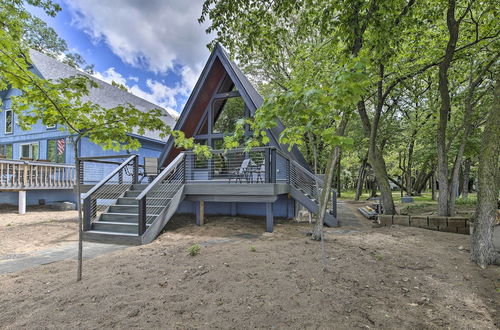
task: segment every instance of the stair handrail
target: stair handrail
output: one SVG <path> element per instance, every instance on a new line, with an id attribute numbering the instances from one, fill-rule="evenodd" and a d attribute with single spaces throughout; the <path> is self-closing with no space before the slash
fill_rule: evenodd
<path id="1" fill-rule="evenodd" d="M 158 174 L 156 178 L 136 197 L 137 202 L 144 198 L 150 190 L 151 190 L 158 184 L 163 181 L 164 178 L 174 170 L 177 165 L 181 162 L 184 157 L 184 152 L 181 152 L 160 174 Z"/>
<path id="2" fill-rule="evenodd" d="M 133 155 L 128 158 L 123 162 L 115 169 L 98 183 L 89 190 L 88 192 L 83 195 L 82 199 L 85 199 L 94 193 L 104 185 L 114 176 L 126 166 L 133 160 L 139 156 L 136 154 L 134 155 Z"/>
<path id="3" fill-rule="evenodd" d="M 136 184 L 138 179 L 138 156 L 139 155 L 135 154 L 130 156 L 109 174 L 82 196 L 83 202 L 83 216 L 84 214 L 83 222 L 84 230 L 90 230 L 92 225 L 92 221 L 97 215 L 97 198 L 93 199 L 93 195 L 103 188 L 114 176 L 119 175 L 119 181 L 124 179 L 121 171 L 132 162 L 134 167 L 134 172 L 132 176 L 132 182 L 129 184 Z M 122 194 L 129 187 L 123 184 L 123 182 L 119 182 L 117 186 L 119 189 L 116 188 L 112 191 L 113 195 Z"/>
<path id="4" fill-rule="evenodd" d="M 134 199 L 138 202 L 139 207 L 138 224 L 138 234 L 142 235 L 145 233 L 147 225 L 146 220 L 147 215 L 146 211 L 147 205 L 146 197 L 149 192 L 164 181 L 169 175 L 177 170 L 177 166 L 182 163 L 185 157 L 185 153 L 181 152 L 155 179 Z"/>

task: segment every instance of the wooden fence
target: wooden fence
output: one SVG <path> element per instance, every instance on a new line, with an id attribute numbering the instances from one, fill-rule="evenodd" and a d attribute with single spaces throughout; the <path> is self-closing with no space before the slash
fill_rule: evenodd
<path id="1" fill-rule="evenodd" d="M 9 160 L 0 160 L 0 190 L 19 190 L 42 189 L 72 189 L 75 183 L 76 175 L 75 165 L 58 164 L 45 162 Z"/>

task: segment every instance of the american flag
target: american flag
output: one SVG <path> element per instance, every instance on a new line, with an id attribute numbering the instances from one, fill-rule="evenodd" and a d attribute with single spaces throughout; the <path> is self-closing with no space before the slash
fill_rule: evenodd
<path id="1" fill-rule="evenodd" d="M 63 155 L 65 150 L 65 140 L 63 139 L 59 139 L 57 142 L 57 149 L 58 155 Z"/>

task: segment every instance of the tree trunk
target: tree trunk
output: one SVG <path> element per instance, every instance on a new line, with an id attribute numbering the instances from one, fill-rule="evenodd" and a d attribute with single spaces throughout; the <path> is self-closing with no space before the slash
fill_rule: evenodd
<path id="1" fill-rule="evenodd" d="M 360 197 L 362 194 L 363 188 L 363 184 L 365 180 L 366 172 L 367 161 L 367 157 L 365 157 L 362 161 L 359 171 L 358 180 L 356 188 L 355 201 L 359 201 Z"/>
<path id="2" fill-rule="evenodd" d="M 436 199 L 436 184 L 435 171 L 434 168 L 431 177 L 432 182 L 431 183 L 431 189 L 432 191 L 431 198 L 434 202 Z"/>
<path id="3" fill-rule="evenodd" d="M 334 172 L 336 163 L 339 158 L 340 151 L 340 147 L 336 146 L 333 151 L 332 156 L 328 159 L 327 164 L 325 171 L 324 184 L 322 193 L 320 197 L 320 201 L 318 218 L 314 229 L 311 238 L 314 240 L 322 240 L 323 235 L 323 231 L 324 219 L 326 212 L 329 200 L 331 188 L 333 180 Z M 344 135 L 348 120 L 346 115 L 344 115 L 336 131 L 337 135 L 342 136 Z"/>
<path id="4" fill-rule="evenodd" d="M 341 161 L 342 153 L 340 150 L 339 153 L 337 164 L 337 197 L 341 197 Z"/>
<path id="5" fill-rule="evenodd" d="M 77 277 L 77 281 L 81 281 L 82 277 L 83 252 L 83 220 L 81 202 L 80 176 L 80 168 L 78 159 L 79 157 L 79 143 L 82 136 L 78 136 L 77 138 L 73 140 L 74 148 L 74 158 L 76 177 L 76 189 L 77 205 L 79 221 L 78 226 L 78 256 Z"/>
<path id="6" fill-rule="evenodd" d="M 373 169 L 380 188 L 383 212 L 390 215 L 395 214 L 395 209 L 387 173 L 385 161 L 380 151 L 376 146 L 376 134 L 382 108 L 381 104 L 377 105 L 377 110 L 374 117 L 373 124 L 370 123 L 364 101 L 359 101 L 357 107 L 364 129 L 365 133 L 370 139 L 370 145 L 368 157 L 368 161 Z M 379 92 L 380 94 L 380 87 Z"/>
<path id="7" fill-rule="evenodd" d="M 470 158 L 466 158 L 465 162 L 464 163 L 463 176 L 462 195 L 463 198 L 468 198 L 469 189 L 470 173 L 471 166 L 471 162 Z"/>
<path id="8" fill-rule="evenodd" d="M 438 175 L 439 188 L 438 205 L 438 216 L 449 216 L 448 198 L 449 194 L 448 177 L 448 157 L 446 143 L 446 134 L 449 117 L 451 113 L 451 100 L 449 90 L 448 72 L 454 55 L 458 38 L 458 31 L 459 24 L 455 18 L 455 0 L 448 0 L 447 23 L 449 37 L 443 61 L 439 65 L 439 82 L 438 87 L 441 99 L 437 136 Z"/>
<path id="9" fill-rule="evenodd" d="M 493 232 L 496 220 L 498 194 L 500 187 L 500 173 L 499 168 L 500 142 L 500 74 L 497 74 L 496 85 L 493 104 L 487 119 L 482 142 L 482 150 L 480 157 L 478 172 L 479 187 L 478 196 L 473 233 L 471 237 L 471 260 L 478 264 L 482 269 L 488 265 L 494 263 L 498 255 L 493 245 Z"/>
<path id="10" fill-rule="evenodd" d="M 383 213 L 390 215 L 396 214 L 393 200 L 392 196 L 392 192 L 389 183 L 388 176 L 385 162 L 377 147 L 375 150 L 369 154 L 369 161 L 374 171 L 375 175 L 381 194 L 381 200 Z M 378 179 L 382 177 L 382 180 Z"/>
<path id="11" fill-rule="evenodd" d="M 414 131 L 411 137 L 411 140 L 409 144 L 408 151 L 408 160 L 406 168 L 406 192 L 407 196 L 411 196 L 413 191 L 412 186 L 412 173 L 413 157 L 413 153 L 415 141 L 415 136 L 417 132 Z"/>
<path id="12" fill-rule="evenodd" d="M 320 208 L 317 221 L 313 232 L 311 238 L 314 240 L 322 240 L 324 220 L 330 195 L 331 187 L 333 180 L 335 165 L 339 155 L 340 147 L 335 147 L 331 157 L 328 160 L 325 172 L 324 184 L 320 199 Z"/>
<path id="13" fill-rule="evenodd" d="M 472 67 L 467 92 L 464 102 L 464 108 L 465 108 L 462 125 L 463 134 L 454 164 L 452 175 L 450 182 L 449 211 L 450 216 L 455 216 L 456 212 L 455 207 L 455 201 L 459 194 L 459 175 L 466 144 L 472 130 L 472 118 L 474 107 L 474 95 L 476 87 L 480 85 L 483 79 L 482 77 L 484 73 L 479 73 L 477 79 L 473 79 Z M 493 62 L 491 62 L 485 66 L 486 71 Z"/>

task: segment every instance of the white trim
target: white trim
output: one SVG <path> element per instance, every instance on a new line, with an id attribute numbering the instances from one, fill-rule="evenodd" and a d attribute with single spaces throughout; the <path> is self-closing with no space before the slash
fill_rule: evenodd
<path id="1" fill-rule="evenodd" d="M 36 159 L 40 157 L 40 145 L 39 141 L 35 141 L 33 142 L 23 143 L 19 144 L 19 158 L 25 157 L 27 158 Z M 22 152 L 23 146 L 27 146 L 25 145 L 31 146 L 29 150 L 29 154 L 28 156 L 24 156 Z M 33 155 L 33 145 L 37 145 L 38 149 L 38 155 Z"/>
<path id="2" fill-rule="evenodd" d="M 7 109 L 5 110 L 4 121 L 4 134 L 8 135 L 13 134 L 14 128 L 14 113 L 12 109 Z M 10 111 L 11 115 L 11 130 L 9 131 L 7 131 L 7 115 Z"/>

